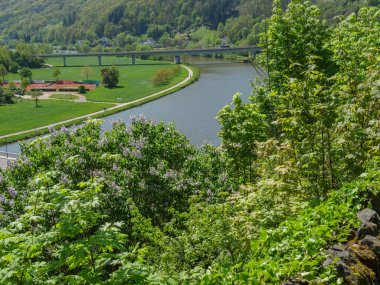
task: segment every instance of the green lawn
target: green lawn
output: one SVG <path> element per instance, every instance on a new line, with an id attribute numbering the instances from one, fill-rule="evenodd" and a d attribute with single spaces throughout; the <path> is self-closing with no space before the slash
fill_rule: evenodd
<path id="1" fill-rule="evenodd" d="M 158 69 L 163 68 L 169 68 L 173 65 L 141 66 L 130 67 L 135 70 L 123 72 L 122 66 L 120 69 L 120 76 L 119 87 L 111 89 L 100 87 L 87 93 L 86 96 L 89 101 L 118 102 L 129 102 L 163 90 L 184 80 L 187 76 L 187 69 L 182 68 L 176 77 L 174 77 L 168 85 L 154 87 L 151 82 L 151 78 Z"/>
<path id="2" fill-rule="evenodd" d="M 102 65 L 116 65 L 120 72 L 120 79 L 118 88 L 110 89 L 100 87 L 89 92 L 85 95 L 89 101 L 99 101 L 105 103 L 79 103 L 71 101 L 51 100 L 40 100 L 40 107 L 36 109 L 34 100 L 24 100 L 12 105 L 0 106 L 0 135 L 4 135 L 17 132 L 31 129 L 55 123 L 108 108 L 113 105 L 106 102 L 127 102 L 135 100 L 168 88 L 184 80 L 187 76 L 187 70 L 182 68 L 169 84 L 156 87 L 151 83 L 151 79 L 157 70 L 164 68 L 170 68 L 175 65 L 169 63 L 136 59 L 136 65 L 131 65 L 131 59 L 124 57 L 102 57 Z M 80 58 L 67 58 L 68 67 L 63 67 L 63 60 L 59 58 L 50 59 L 46 62 L 59 68 L 61 73 L 59 80 L 73 80 L 78 81 L 87 79 L 81 74 L 82 66 L 87 65 L 91 65 L 91 71 L 90 80 L 101 80 L 100 70 L 105 66 L 98 66 L 97 57 L 84 57 Z M 56 80 L 52 75 L 54 68 L 32 69 L 33 79 L 40 80 Z M 72 95 L 56 94 L 52 98 L 67 100 L 71 100 L 75 99 Z M 11 80 L 19 80 L 18 74 L 8 74 L 4 79 Z"/>
<path id="3" fill-rule="evenodd" d="M 174 65 L 169 63 L 136 59 L 136 65 L 125 65 L 117 66 L 120 72 L 120 76 L 119 87 L 111 89 L 100 87 L 87 93 L 86 96 L 89 101 L 116 102 L 127 102 L 135 100 L 160 91 L 178 83 L 185 79 L 187 75 L 187 71 L 183 68 L 171 81 L 168 85 L 154 87 L 151 82 L 151 78 L 158 69 L 165 68 L 169 68 Z M 67 58 L 68 65 L 77 65 L 68 67 L 59 67 L 61 74 L 58 79 L 65 80 L 86 80 L 85 76 L 81 74 L 82 65 L 90 64 L 92 73 L 89 77 L 90 80 L 101 80 L 100 71 L 105 66 L 97 66 L 97 57 L 82 57 L 80 58 Z M 56 80 L 52 75 L 54 68 L 44 68 L 42 69 L 32 69 L 33 79 L 48 80 Z M 102 64 L 106 65 L 130 63 L 130 58 L 122 57 L 102 57 Z M 57 66 L 63 64 L 62 59 L 58 58 L 48 59 L 47 63 Z M 19 79 L 18 74 L 9 74 L 4 78 L 10 80 L 15 80 Z"/>
<path id="4" fill-rule="evenodd" d="M 0 106 L 0 135 L 4 135 L 17 132 L 31 129 L 55 123 L 72 118 L 101 110 L 112 106 L 111 104 L 103 103 L 79 103 L 66 101 L 46 100 L 39 100 L 39 108 L 35 107 L 35 100 L 21 100 L 23 101 L 10 105 Z"/>
<path id="5" fill-rule="evenodd" d="M 78 96 L 70 94 L 55 94 L 49 97 L 50 98 L 65 100 L 71 100 L 71 101 L 79 99 L 78 98 Z"/>

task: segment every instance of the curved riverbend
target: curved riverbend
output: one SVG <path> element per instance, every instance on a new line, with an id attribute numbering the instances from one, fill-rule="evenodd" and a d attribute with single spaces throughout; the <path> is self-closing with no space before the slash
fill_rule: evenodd
<path id="1" fill-rule="evenodd" d="M 199 58 L 192 58 L 191 64 L 197 66 L 201 74 L 197 82 L 171 95 L 125 111 L 104 118 L 103 128 L 107 130 L 112 127 L 112 121 L 119 120 L 130 122 L 130 116 L 142 114 L 149 119 L 157 121 L 171 122 L 175 123 L 177 129 L 186 135 L 192 144 L 201 145 L 206 141 L 215 145 L 220 143 L 217 134 L 220 128 L 218 123 L 215 118 L 219 110 L 227 104 L 231 103 L 233 95 L 237 92 L 242 92 L 242 100 L 246 100 L 251 93 L 252 89 L 251 81 L 255 80 L 258 76 L 255 70 L 250 64 L 234 63 L 218 60 Z"/>
<path id="2" fill-rule="evenodd" d="M 41 131 L 60 126 L 73 124 L 86 119 L 91 118 L 100 117 L 104 117 L 104 115 L 111 114 L 126 109 L 143 104 L 150 101 L 171 93 L 179 88 L 182 88 L 188 85 L 193 78 L 194 74 L 192 70 L 188 67 L 184 65 L 180 65 L 188 71 L 188 76 L 181 82 L 164 90 L 133 101 L 120 104 L 117 104 L 116 106 L 103 110 L 77 117 L 63 121 L 47 125 L 32 129 L 6 135 L 0 136 L 0 140 L 8 138 L 15 137 L 26 134 L 32 134 Z"/>
<path id="3" fill-rule="evenodd" d="M 191 64 L 196 66 L 199 70 L 201 75 L 197 81 L 193 84 L 172 94 L 139 106 L 103 118 L 103 127 L 106 131 L 112 127 L 112 121 L 119 120 L 130 122 L 130 116 L 142 114 L 149 119 L 157 121 L 174 122 L 178 130 L 186 135 L 191 142 L 196 145 L 201 145 L 205 140 L 215 145 L 219 144 L 219 140 L 217 134 L 219 130 L 219 124 L 215 118 L 219 110 L 224 106 L 232 101 L 232 96 L 237 92 L 241 92 L 244 101 L 251 93 L 252 87 L 250 82 L 259 76 L 251 65 L 209 58 L 194 57 L 189 60 Z M 18 143 L 13 143 L 8 145 L 8 152 L 20 153 L 20 149 Z M 5 146 L 1 146 L 0 151 L 5 151 Z"/>

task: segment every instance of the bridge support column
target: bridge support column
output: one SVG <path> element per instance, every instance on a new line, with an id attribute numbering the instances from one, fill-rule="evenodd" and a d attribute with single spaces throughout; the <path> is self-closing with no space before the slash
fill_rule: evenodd
<path id="1" fill-rule="evenodd" d="M 66 59 L 67 59 L 65 55 L 63 58 L 64 67 L 68 66 L 67 65 L 67 63 Z"/>
<path id="2" fill-rule="evenodd" d="M 132 61 L 132 65 L 135 65 L 136 63 L 136 56 L 134 55 L 131 56 Z"/>
<path id="3" fill-rule="evenodd" d="M 180 64 L 181 63 L 180 56 L 175 56 L 174 59 L 175 64 Z"/>
<path id="4" fill-rule="evenodd" d="M 102 65 L 101 56 L 102 55 L 98 55 L 98 63 L 100 67 Z"/>

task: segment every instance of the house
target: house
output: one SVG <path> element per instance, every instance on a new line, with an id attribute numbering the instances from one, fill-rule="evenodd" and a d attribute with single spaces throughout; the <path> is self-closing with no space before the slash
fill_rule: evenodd
<path id="1" fill-rule="evenodd" d="M 148 45 L 154 47 L 155 47 L 157 43 L 156 42 L 156 41 L 150 38 L 145 40 L 144 40 L 140 42 L 142 45 Z"/>
<path id="2" fill-rule="evenodd" d="M 102 46 L 102 47 L 106 48 L 108 45 L 109 47 L 110 39 L 106 37 L 102 37 L 100 40 L 100 42 Z"/>

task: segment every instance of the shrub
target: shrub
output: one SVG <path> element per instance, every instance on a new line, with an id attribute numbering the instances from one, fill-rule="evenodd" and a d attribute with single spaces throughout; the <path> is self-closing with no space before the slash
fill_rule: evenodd
<path id="1" fill-rule="evenodd" d="M 167 85 L 174 76 L 180 71 L 180 67 L 178 66 L 177 66 L 170 68 L 166 68 L 160 69 L 154 74 L 151 80 L 153 85 L 156 86 L 163 85 Z"/>
<path id="2" fill-rule="evenodd" d="M 78 88 L 78 92 L 81 94 L 86 94 L 87 91 L 85 86 L 84 85 L 80 85 Z"/>
<path id="3" fill-rule="evenodd" d="M 105 86 L 109 88 L 113 88 L 117 86 L 119 81 L 120 74 L 119 70 L 115 67 L 114 66 L 110 68 L 105 68 L 101 70 L 102 82 Z"/>

